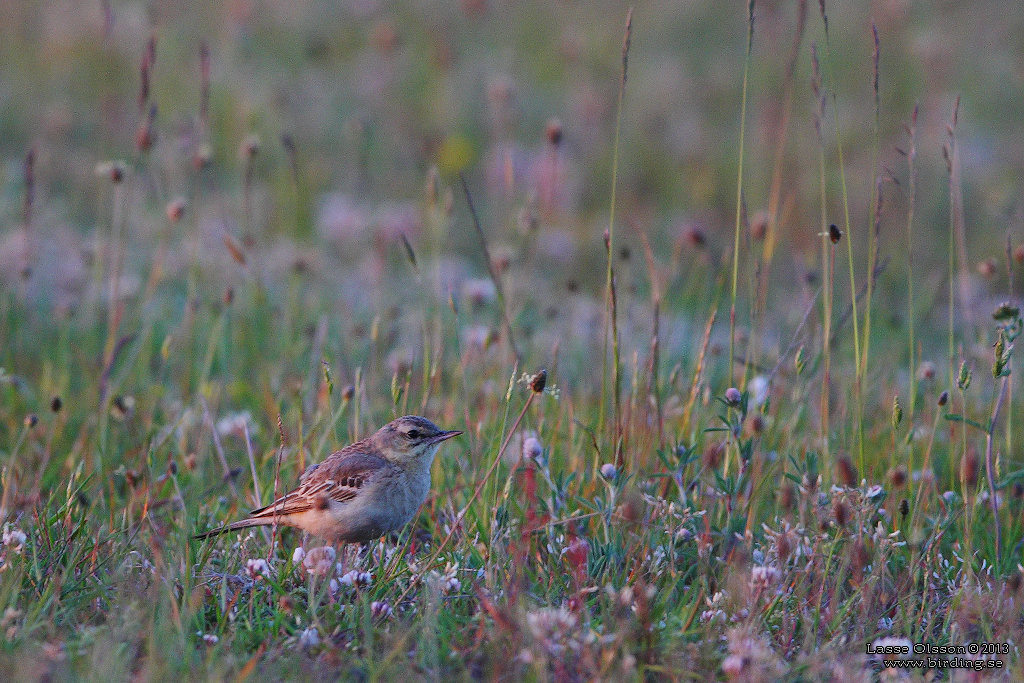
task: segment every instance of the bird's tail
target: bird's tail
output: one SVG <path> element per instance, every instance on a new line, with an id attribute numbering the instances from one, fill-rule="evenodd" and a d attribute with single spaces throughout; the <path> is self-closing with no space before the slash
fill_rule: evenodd
<path id="1" fill-rule="evenodd" d="M 231 523 L 212 530 L 194 535 L 194 539 L 205 539 L 226 533 L 256 526 L 263 526 L 275 524 L 274 518 L 247 518 L 242 520 Z"/>

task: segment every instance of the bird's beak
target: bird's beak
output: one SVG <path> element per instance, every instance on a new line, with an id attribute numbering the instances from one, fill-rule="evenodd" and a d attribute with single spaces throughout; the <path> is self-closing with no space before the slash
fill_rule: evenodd
<path id="1" fill-rule="evenodd" d="M 444 431 L 435 436 L 431 441 L 431 443 L 439 443 L 451 438 L 461 435 L 464 432 L 457 430 L 453 430 L 449 431 Z"/>

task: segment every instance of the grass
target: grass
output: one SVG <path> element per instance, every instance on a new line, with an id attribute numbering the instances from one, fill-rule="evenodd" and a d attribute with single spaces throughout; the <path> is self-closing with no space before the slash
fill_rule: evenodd
<path id="1" fill-rule="evenodd" d="M 360 17 L 341 35 L 317 30 L 329 17 L 291 16 L 305 34 L 300 50 L 271 19 L 237 16 L 238 51 L 315 82 L 285 138 L 269 120 L 283 111 L 242 96 L 229 49 L 203 38 L 191 87 L 180 33 L 134 35 L 144 88 L 126 87 L 118 34 L 82 34 L 75 73 L 100 65 L 118 78 L 105 83 L 104 157 L 130 162 L 59 164 L 51 138 L 19 148 L 0 202 L 0 524 L 0 668 L 11 681 L 144 680 L 889 680 L 870 644 L 995 645 L 983 681 L 1020 679 L 1024 472 L 1021 468 L 1014 345 L 1021 330 L 1015 235 L 988 240 L 968 153 L 973 137 L 964 118 L 949 127 L 947 187 L 927 181 L 929 130 L 914 108 L 885 107 L 889 22 L 850 29 L 840 14 L 803 42 L 805 5 L 792 17 L 750 5 L 695 32 L 705 58 L 729 51 L 735 98 L 708 89 L 737 115 L 706 163 L 652 153 L 642 131 L 658 130 L 650 67 L 663 34 L 647 5 L 624 17 L 597 12 L 603 28 L 562 35 L 564 70 L 517 32 L 516 66 L 530 93 L 518 105 L 507 81 L 494 77 L 481 104 L 454 93 L 443 103 L 422 100 L 423 93 L 476 69 L 445 49 L 487 57 L 486 31 L 529 24 L 518 8 L 478 9 L 465 2 L 458 16 L 419 15 L 414 7 Z M 466 433 L 445 445 L 435 465 L 431 495 L 410 527 L 366 547 L 329 548 L 290 529 L 258 529 L 199 542 L 192 535 L 242 515 L 295 484 L 307 465 L 406 412 Z M 327 80 L 307 65 L 333 59 L 362 71 L 359 98 L 369 112 L 343 134 L 313 124 Z M 534 156 L 509 133 L 520 117 L 548 121 L 556 94 L 594 80 L 608 93 L 576 95 L 578 117 L 607 106 L 594 134 L 566 117 Z M 966 258 L 996 243 L 1007 272 L 971 283 Z M 706 181 L 693 183 L 682 229 L 671 215 L 676 175 Z M 838 240 L 845 240 L 851 290 L 833 287 Z M 54 224 L 63 200 L 67 217 L 96 216 L 85 236 Z M 778 80 L 785 110 L 775 119 L 763 115 L 766 86 Z M 847 70 L 873 74 L 868 96 L 843 89 Z M 451 46 L 429 42 L 431 21 L 461 28 Z M 410 134 L 383 111 L 412 112 L 430 122 Z M 541 35 L 572 18 L 545 4 Z M 826 81 L 813 66 L 810 44 L 826 45 Z M 909 135 L 905 169 L 891 171 L 896 146 Z M 202 113 L 197 122 L 175 116 L 182 99 Z M 875 47 L 855 68 L 855 39 Z M 794 48 L 780 58 L 770 48 L 781 34 Z M 27 116 L 3 123 L 30 138 Z M 764 201 L 764 228 L 746 216 Z M 948 376 L 926 360 L 948 354 Z M 31 72 L 12 58 L 9 73 Z"/>

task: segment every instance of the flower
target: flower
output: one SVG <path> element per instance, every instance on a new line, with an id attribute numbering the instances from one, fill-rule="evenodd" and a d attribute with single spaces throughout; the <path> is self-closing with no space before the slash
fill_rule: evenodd
<path id="1" fill-rule="evenodd" d="M 250 578 L 256 579 L 260 576 L 266 577 L 270 577 L 271 571 L 269 564 L 265 559 L 259 558 L 246 560 L 246 571 Z"/>
<path id="2" fill-rule="evenodd" d="M 742 394 L 736 387 L 731 387 L 726 390 L 724 397 L 726 404 L 731 407 L 738 407 L 742 399 Z"/>
<path id="3" fill-rule="evenodd" d="M 777 581 L 780 577 L 780 573 L 778 569 L 774 567 L 764 566 L 754 566 L 751 570 L 751 586 L 754 588 L 764 589 Z"/>
<path id="4" fill-rule="evenodd" d="M 617 476 L 617 471 L 615 465 L 611 463 L 606 463 L 601 466 L 600 471 L 601 475 L 608 480 L 612 480 Z"/>
<path id="5" fill-rule="evenodd" d="M 350 570 L 343 575 L 338 579 L 338 583 L 342 586 L 352 587 L 353 586 L 358 588 L 372 586 L 372 575 L 368 572 L 361 572 L 357 570 Z"/>
<path id="6" fill-rule="evenodd" d="M 371 614 L 373 619 L 386 619 L 393 615 L 393 609 L 387 601 L 373 601 L 371 604 Z"/>
<path id="7" fill-rule="evenodd" d="M 530 436 L 523 440 L 522 449 L 522 455 L 524 459 L 537 461 L 542 456 L 543 452 L 542 446 L 537 438 Z"/>
<path id="8" fill-rule="evenodd" d="M 311 627 L 306 629 L 301 633 L 298 641 L 300 646 L 304 648 L 311 648 L 317 646 L 320 642 L 319 634 L 316 629 Z"/>
<path id="9" fill-rule="evenodd" d="M 326 576 L 331 573 L 336 555 L 336 551 L 332 546 L 323 546 L 314 548 L 307 552 L 303 561 L 303 565 L 310 574 L 318 576 Z"/>
<path id="10" fill-rule="evenodd" d="M 15 552 L 20 554 L 27 540 L 27 536 L 25 532 L 16 527 L 12 527 L 10 523 L 6 523 L 3 528 L 2 541 L 3 545 L 11 548 Z"/>

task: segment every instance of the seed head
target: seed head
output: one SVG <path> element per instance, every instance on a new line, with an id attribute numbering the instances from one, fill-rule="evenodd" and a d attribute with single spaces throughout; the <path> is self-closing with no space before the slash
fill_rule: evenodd
<path id="1" fill-rule="evenodd" d="M 789 533 L 781 533 L 776 539 L 776 545 L 778 556 L 780 562 L 785 562 L 788 558 L 792 551 L 792 544 Z"/>
<path id="2" fill-rule="evenodd" d="M 839 527 L 845 527 L 849 521 L 851 512 L 849 504 L 842 498 L 836 498 L 833 502 L 833 512 L 836 522 Z"/>
<path id="3" fill-rule="evenodd" d="M 805 367 L 806 361 L 804 356 L 805 352 L 804 346 L 802 344 L 797 350 L 794 357 L 794 368 L 797 375 L 801 375 Z"/>
<path id="4" fill-rule="evenodd" d="M 542 369 L 530 377 L 529 382 L 529 386 L 532 391 L 539 394 L 544 391 L 546 385 L 547 373 L 545 369 Z"/>
<path id="5" fill-rule="evenodd" d="M 960 366 L 957 382 L 958 387 L 961 391 L 965 391 L 970 386 L 972 375 L 966 361 L 963 361 Z"/>
<path id="6" fill-rule="evenodd" d="M 752 239 L 759 242 L 765 238 L 769 225 L 770 219 L 767 211 L 758 211 L 754 216 L 750 224 L 750 234 Z"/>
<path id="7" fill-rule="evenodd" d="M 97 176 L 107 178 L 112 184 L 120 184 L 123 180 L 126 173 L 126 165 L 120 161 L 101 162 L 96 166 L 95 171 Z"/>
<path id="8" fill-rule="evenodd" d="M 837 459 L 837 478 L 842 485 L 851 488 L 857 486 L 858 474 L 856 468 L 849 457 L 844 454 Z"/>
<path id="9" fill-rule="evenodd" d="M 186 200 L 180 196 L 168 202 L 166 209 L 166 213 L 168 220 L 172 223 L 177 223 L 183 217 L 186 206 Z"/>
<path id="10" fill-rule="evenodd" d="M 899 466 L 890 471 L 889 475 L 890 483 L 894 489 L 900 489 L 906 484 L 908 477 L 907 470 L 903 466 Z"/>
<path id="11" fill-rule="evenodd" d="M 212 147 L 208 144 L 202 144 L 195 152 L 193 156 L 193 165 L 196 170 L 203 170 L 211 165 L 213 158 L 213 152 Z"/>
<path id="12" fill-rule="evenodd" d="M 545 130 L 545 137 L 550 145 L 557 147 L 560 144 L 563 138 L 563 129 L 561 121 L 556 118 L 552 118 L 547 123 Z"/>
<path id="13" fill-rule="evenodd" d="M 838 244 L 842 237 L 842 231 L 833 222 L 829 227 L 828 235 L 830 240 L 833 244 Z"/>
<path id="14" fill-rule="evenodd" d="M 993 313 L 993 319 L 998 322 L 1002 322 L 1011 321 L 1020 316 L 1020 307 L 1008 301 L 1007 301 L 1000 304 Z"/>
<path id="15" fill-rule="evenodd" d="M 704 231 L 698 226 L 694 225 L 686 229 L 684 236 L 687 242 L 694 248 L 701 249 L 706 245 L 707 239 Z"/>
<path id="16" fill-rule="evenodd" d="M 797 498 L 796 487 L 790 483 L 783 484 L 780 494 L 779 499 L 780 506 L 786 511 L 792 511 L 796 506 Z"/>
<path id="17" fill-rule="evenodd" d="M 255 134 L 250 134 L 243 139 L 240 148 L 240 155 L 247 161 L 259 153 L 261 146 L 261 142 L 259 136 Z"/>
<path id="18" fill-rule="evenodd" d="M 965 489 L 973 490 L 977 486 L 979 477 L 980 463 L 978 455 L 974 448 L 969 447 L 967 451 L 962 458 L 960 472 L 961 483 Z"/>
<path id="19" fill-rule="evenodd" d="M 923 361 L 920 365 L 917 371 L 917 379 L 920 381 L 930 381 L 934 379 L 936 375 L 936 367 L 934 363 L 930 361 Z"/>
<path id="20" fill-rule="evenodd" d="M 995 258 L 991 257 L 979 262 L 976 267 L 978 273 L 983 277 L 989 279 L 995 276 L 998 268 L 998 264 Z"/>

